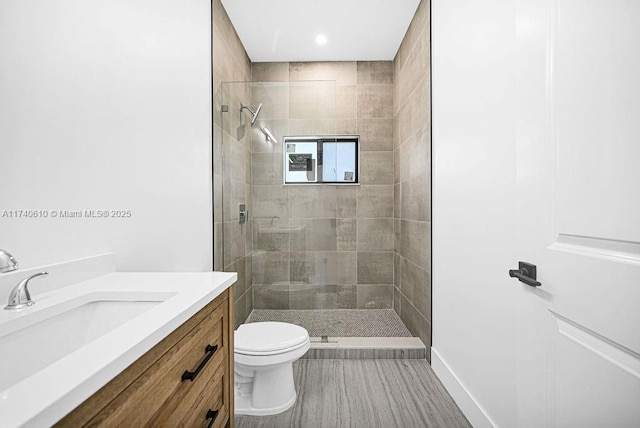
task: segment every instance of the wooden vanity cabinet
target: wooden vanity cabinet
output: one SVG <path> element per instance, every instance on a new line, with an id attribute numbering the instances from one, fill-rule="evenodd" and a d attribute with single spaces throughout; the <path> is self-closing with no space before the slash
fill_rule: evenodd
<path id="1" fill-rule="evenodd" d="M 233 286 L 224 292 L 111 381 L 57 423 L 57 427 L 234 427 L 233 408 Z"/>

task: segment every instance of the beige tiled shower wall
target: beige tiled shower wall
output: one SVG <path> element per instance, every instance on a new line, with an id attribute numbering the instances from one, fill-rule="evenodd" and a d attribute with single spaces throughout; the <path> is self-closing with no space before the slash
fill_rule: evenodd
<path id="1" fill-rule="evenodd" d="M 264 83 L 252 85 L 252 104 L 263 103 L 259 126 L 267 126 L 281 142 L 284 135 L 360 134 L 360 186 L 313 185 L 283 186 L 282 144 L 269 144 L 256 126 L 252 133 L 253 261 L 252 273 L 255 309 L 270 309 L 393 308 L 394 289 L 393 282 L 394 238 L 393 109 L 394 71 L 392 61 L 358 62 L 252 63 L 252 81 Z"/>
<path id="2" fill-rule="evenodd" d="M 235 321 L 237 326 L 244 321 L 253 308 L 253 295 L 251 285 L 251 221 L 241 225 L 237 221 L 237 203 L 250 204 L 251 180 L 251 147 L 249 135 L 242 136 L 236 129 L 247 119 L 236 112 L 223 118 L 220 107 L 223 98 L 232 106 L 250 99 L 250 85 L 222 85 L 222 82 L 249 81 L 251 77 L 251 63 L 242 44 L 235 31 L 227 14 L 219 0 L 213 0 L 213 42 L 214 134 L 213 138 L 214 154 L 214 270 L 238 271 L 238 280 L 235 286 Z M 225 248 L 223 249 L 223 230 Z M 223 186 L 225 190 L 223 203 Z M 223 146 L 225 153 L 222 157 Z"/>
<path id="3" fill-rule="evenodd" d="M 422 339 L 429 351 L 431 340 L 431 213 L 430 200 L 431 177 L 430 162 L 431 155 L 430 90 L 430 31 L 429 0 L 422 0 L 401 45 L 394 61 L 393 113 L 394 119 L 393 146 L 394 172 L 394 308 L 411 332 Z"/>
<path id="4" fill-rule="evenodd" d="M 214 168 L 215 268 L 239 272 L 236 290 L 236 324 L 242 323 L 253 308 L 394 308 L 414 335 L 419 336 L 429 349 L 431 340 L 430 225 L 430 76 L 429 1 L 422 1 L 393 62 L 251 63 L 219 0 L 214 0 Z M 281 142 L 284 135 L 339 134 L 359 134 L 361 146 L 361 186 L 282 186 L 282 145 L 268 143 L 257 127 L 247 127 L 245 136 L 236 131 L 249 117 L 234 113 L 224 122 L 220 112 L 221 82 L 272 82 L 267 84 L 228 84 L 224 97 L 232 108 L 240 102 L 250 102 L 253 108 L 263 102 L 259 125 L 268 127 Z M 247 204 L 252 220 L 243 226 L 237 223 L 237 205 L 240 201 Z M 225 213 L 222 209 L 222 138 L 225 142 Z M 223 252 L 221 235 L 224 228 L 226 246 Z"/>

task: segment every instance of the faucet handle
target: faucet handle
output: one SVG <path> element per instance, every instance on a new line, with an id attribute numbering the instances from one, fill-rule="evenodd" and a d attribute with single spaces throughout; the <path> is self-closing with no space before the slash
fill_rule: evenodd
<path id="1" fill-rule="evenodd" d="M 4 309 L 8 310 L 12 310 L 21 309 L 25 307 L 31 306 L 35 304 L 31 299 L 30 293 L 28 289 L 28 284 L 30 280 L 36 277 L 41 276 L 48 275 L 48 272 L 41 272 L 33 275 L 21 281 L 11 292 L 9 298 L 8 305 Z"/>
<path id="2" fill-rule="evenodd" d="M 13 271 L 18 269 L 18 263 L 11 254 L 1 249 L 0 250 L 0 273 L 4 273 Z"/>
<path id="3" fill-rule="evenodd" d="M 28 287 L 27 287 L 30 280 L 39 276 L 45 276 L 49 274 L 48 272 L 44 271 L 43 272 L 37 273 L 27 278 L 20 283 L 24 282 L 24 292 L 25 296 L 27 299 L 27 303 L 30 305 L 36 303 L 32 301 Z"/>

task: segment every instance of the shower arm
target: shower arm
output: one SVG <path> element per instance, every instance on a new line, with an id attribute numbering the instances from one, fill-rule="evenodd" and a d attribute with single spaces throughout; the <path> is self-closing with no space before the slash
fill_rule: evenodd
<path id="1" fill-rule="evenodd" d="M 241 112 L 245 109 L 247 109 L 252 115 L 251 121 L 251 125 L 253 125 L 257 119 L 258 116 L 262 107 L 262 103 L 259 104 L 255 111 L 249 107 L 244 105 L 240 102 L 240 112 Z"/>
<path id="2" fill-rule="evenodd" d="M 242 105 L 243 104 L 240 104 L 240 108 L 239 111 L 241 112 L 245 109 L 249 111 L 252 115 L 255 114 L 253 110 L 250 107 Z"/>

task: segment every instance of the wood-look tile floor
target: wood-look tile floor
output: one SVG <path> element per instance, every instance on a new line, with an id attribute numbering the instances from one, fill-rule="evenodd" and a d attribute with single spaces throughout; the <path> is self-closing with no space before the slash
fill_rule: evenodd
<path id="1" fill-rule="evenodd" d="M 300 360 L 294 363 L 294 376 L 298 397 L 295 405 L 286 412 L 272 416 L 236 416 L 236 428 L 282 428 L 286 427 L 305 428 L 362 427 L 370 428 L 471 427 L 468 422 L 435 375 L 431 368 L 425 360 Z"/>

